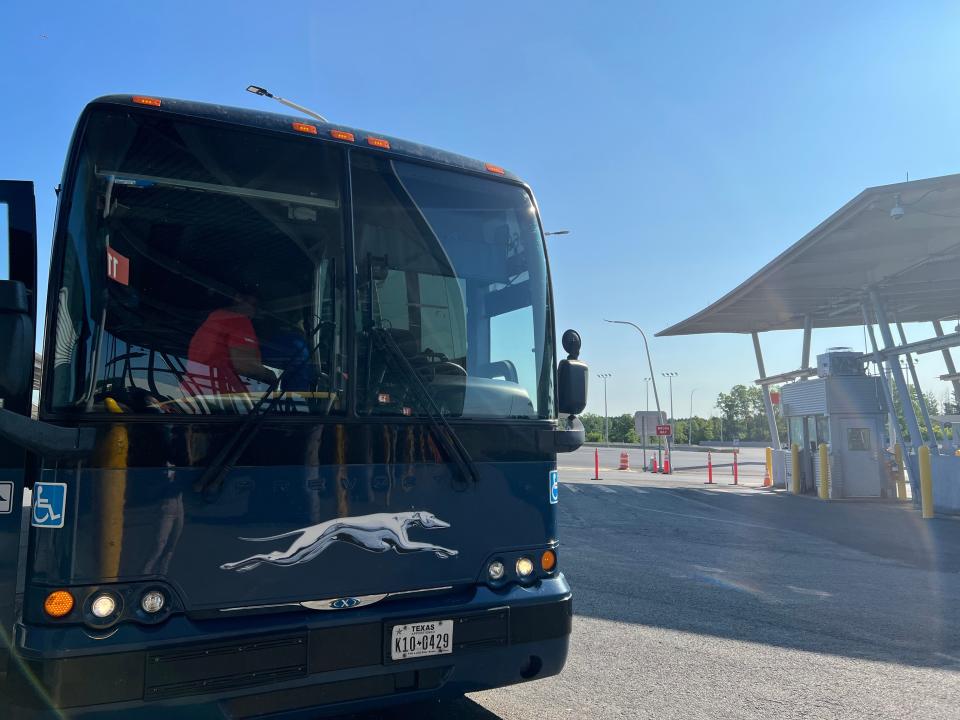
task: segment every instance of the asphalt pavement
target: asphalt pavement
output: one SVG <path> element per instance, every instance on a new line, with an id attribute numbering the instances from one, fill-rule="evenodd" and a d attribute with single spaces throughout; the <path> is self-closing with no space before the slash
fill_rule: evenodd
<path id="1" fill-rule="evenodd" d="M 614 470 L 620 449 L 601 450 L 601 481 L 592 480 L 593 448 L 585 448 L 561 458 L 561 564 L 574 589 L 575 620 L 568 664 L 561 676 L 473 695 L 457 703 L 433 704 L 361 716 L 365 719 L 541 720 L 599 718 L 960 718 L 960 518 L 925 520 L 908 504 L 872 501 L 821 501 L 760 488 L 763 467 L 740 475 L 741 484 L 733 487 L 728 470 L 715 473 L 715 486 L 704 485 L 705 473 L 695 468 L 695 457 L 675 453 L 676 467 L 691 467 L 673 476 Z M 762 450 L 743 449 L 747 463 L 755 452 L 762 462 Z"/>

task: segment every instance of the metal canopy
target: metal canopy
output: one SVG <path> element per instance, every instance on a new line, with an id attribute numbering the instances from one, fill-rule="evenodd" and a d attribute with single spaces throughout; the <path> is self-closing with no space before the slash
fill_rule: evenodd
<path id="1" fill-rule="evenodd" d="M 955 318 L 960 314 L 960 174 L 866 189 L 734 290 L 697 314 L 660 332 L 658 337 L 710 333 L 745 333 L 804 328 L 806 317 L 814 328 L 863 325 L 861 302 L 868 299 L 868 289 L 872 288 L 884 299 L 891 321 L 908 322 Z M 890 216 L 895 207 L 903 211 L 899 219 Z"/>

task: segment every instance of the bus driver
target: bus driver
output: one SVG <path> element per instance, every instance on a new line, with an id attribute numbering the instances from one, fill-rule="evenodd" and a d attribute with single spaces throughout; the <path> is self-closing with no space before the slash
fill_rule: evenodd
<path id="1" fill-rule="evenodd" d="M 231 395 L 248 393 L 248 388 L 241 376 L 269 384 L 274 383 L 276 375 L 262 364 L 260 345 L 251 320 L 256 313 L 258 300 L 256 284 L 243 283 L 234 297 L 234 304 L 229 307 L 212 311 L 194 334 L 189 344 L 188 353 L 187 391 L 193 395 Z"/>

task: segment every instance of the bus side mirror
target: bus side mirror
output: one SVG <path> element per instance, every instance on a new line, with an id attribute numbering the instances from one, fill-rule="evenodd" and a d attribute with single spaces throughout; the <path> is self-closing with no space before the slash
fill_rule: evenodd
<path id="1" fill-rule="evenodd" d="M 0 280 L 0 350 L 0 400 L 22 397 L 28 391 L 33 369 L 34 357 L 33 341 L 34 337 L 27 289 L 21 281 Z"/>
<path id="2" fill-rule="evenodd" d="M 588 365 L 578 359 L 581 345 L 580 335 L 575 330 L 568 330 L 563 334 L 562 341 L 564 349 L 568 354 L 568 358 L 560 361 L 558 365 L 557 393 L 558 401 L 558 410 L 561 415 L 577 415 L 584 410 L 587 400 L 589 370 Z"/>

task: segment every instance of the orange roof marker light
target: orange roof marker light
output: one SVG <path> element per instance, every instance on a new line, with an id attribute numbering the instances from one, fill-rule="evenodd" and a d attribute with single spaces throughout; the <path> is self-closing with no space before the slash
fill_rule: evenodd
<path id="1" fill-rule="evenodd" d="M 368 144 L 372 146 L 384 149 L 390 149 L 390 144 L 388 140 L 380 138 L 374 137 L 367 137 L 366 139 Z"/>
<path id="2" fill-rule="evenodd" d="M 316 126 L 310 124 L 299 122 L 293 122 L 291 127 L 295 130 L 299 132 L 308 134 L 317 135 L 318 131 Z"/>
<path id="3" fill-rule="evenodd" d="M 340 130 L 334 129 L 330 131 L 330 135 L 335 139 L 350 142 L 355 142 L 355 138 L 354 133 Z"/>
<path id="4" fill-rule="evenodd" d="M 161 106 L 161 99 L 145 96 L 132 96 L 131 100 L 135 103 L 148 106 L 159 107 Z"/>
<path id="5" fill-rule="evenodd" d="M 501 167 L 488 163 L 486 163 L 485 166 L 486 170 L 492 173 L 503 175 L 505 174 L 505 170 Z"/>

